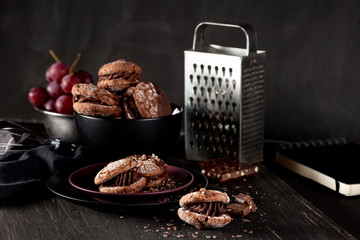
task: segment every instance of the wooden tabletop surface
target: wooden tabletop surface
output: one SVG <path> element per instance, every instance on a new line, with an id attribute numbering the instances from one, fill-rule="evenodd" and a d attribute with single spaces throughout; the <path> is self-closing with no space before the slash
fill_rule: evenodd
<path id="1" fill-rule="evenodd" d="M 208 189 L 216 189 L 227 192 L 230 197 L 241 192 L 250 194 L 258 208 L 255 213 L 251 213 L 245 217 L 234 217 L 231 223 L 221 229 L 199 230 L 181 221 L 176 214 L 178 208 L 177 204 L 143 208 L 125 208 L 120 211 L 99 211 L 50 193 L 45 188 L 41 190 L 39 196 L 28 196 L 33 200 L 5 203 L 0 204 L 0 239 L 148 239 L 261 239 L 356 239 L 336 224 L 312 204 L 306 200 L 262 164 L 259 164 L 259 173 L 254 176 L 237 180 L 224 184 L 213 181 L 209 181 Z M 168 160 L 180 164 L 187 162 L 181 158 L 173 157 Z"/>

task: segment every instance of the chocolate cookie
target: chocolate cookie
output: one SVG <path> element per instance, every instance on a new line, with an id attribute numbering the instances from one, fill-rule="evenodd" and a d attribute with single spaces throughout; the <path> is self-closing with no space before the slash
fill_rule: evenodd
<path id="1" fill-rule="evenodd" d="M 140 115 L 138 111 L 133 98 L 133 94 L 135 89 L 135 87 L 131 87 L 127 89 L 122 98 L 123 110 L 124 114 L 126 119 L 136 119 L 140 118 Z"/>
<path id="2" fill-rule="evenodd" d="M 178 215 L 181 219 L 189 224 L 194 226 L 199 229 L 206 228 L 219 228 L 224 226 L 232 220 L 230 216 L 225 212 L 227 211 L 225 206 L 230 200 L 227 194 L 219 191 L 211 190 L 207 190 L 203 188 L 198 191 L 187 194 L 181 198 L 179 203 L 181 207 L 178 210 Z"/>
<path id="3" fill-rule="evenodd" d="M 172 111 L 171 105 L 165 92 L 159 87 L 157 85 L 150 82 L 142 82 L 137 84 L 133 95 L 134 101 L 139 112 L 142 118 L 153 118 L 171 115 Z"/>
<path id="4" fill-rule="evenodd" d="M 167 165 L 164 161 L 153 154 L 151 155 L 147 155 L 143 154 L 145 155 L 133 155 L 129 157 L 133 159 L 134 160 L 139 162 L 139 167 L 137 168 L 137 172 L 141 176 L 145 178 L 146 178 L 146 183 L 144 187 L 145 188 L 150 188 L 155 187 L 164 183 L 168 178 Z"/>
<path id="5" fill-rule="evenodd" d="M 119 100 L 117 96 L 113 93 L 105 89 L 100 88 L 92 84 L 79 83 L 73 86 L 72 90 L 73 100 L 73 109 L 78 113 L 89 116 L 100 117 L 119 117 L 122 111 L 119 105 Z"/>
<path id="6" fill-rule="evenodd" d="M 162 184 L 167 180 L 169 176 L 167 171 L 165 171 L 161 174 L 153 177 L 146 177 L 146 183 L 144 187 L 145 188 L 149 188 L 158 186 Z"/>
<path id="7" fill-rule="evenodd" d="M 156 176 L 160 176 L 162 174 L 167 171 L 167 164 L 161 159 L 156 156 L 157 155 L 151 154 L 153 155 L 134 155 L 138 161 L 141 161 L 141 164 L 137 171 L 141 176 L 145 177 L 149 177 L 154 179 Z"/>
<path id="8" fill-rule="evenodd" d="M 97 84 L 100 87 L 108 89 L 115 92 L 119 91 L 123 91 L 131 86 L 135 85 L 139 82 L 141 78 L 142 70 L 137 64 L 130 62 L 125 61 L 124 58 L 116 61 L 106 64 L 99 69 L 98 74 L 99 80 Z"/>
<path id="9" fill-rule="evenodd" d="M 99 191 L 109 193 L 132 193 L 137 192 L 143 188 L 146 183 L 146 179 L 140 176 L 140 174 L 136 171 L 139 164 L 137 161 L 128 157 L 123 159 L 110 163 L 97 173 L 94 180 L 94 184 L 99 185 Z"/>

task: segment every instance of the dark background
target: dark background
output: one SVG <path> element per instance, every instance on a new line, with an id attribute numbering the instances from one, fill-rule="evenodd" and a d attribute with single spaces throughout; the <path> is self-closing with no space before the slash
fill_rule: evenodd
<path id="1" fill-rule="evenodd" d="M 312 1 L 278 1 L 274 0 L 246 1 L 239 0 L 225 1 L 212 0 L 196 1 L 141 0 L 113 1 L 76 1 L 58 0 L 20 1 L 2 0 L 0 11 L 0 96 L 1 100 L 0 117 L 19 119 L 26 121 L 39 121 L 39 116 L 27 100 L 27 93 L 30 88 L 36 86 L 46 86 L 45 70 L 53 61 L 47 50 L 53 49 L 60 59 L 71 65 L 79 51 L 82 55 L 76 70 L 83 69 L 89 71 L 97 79 L 97 71 L 103 64 L 121 58 L 138 63 L 143 68 L 143 80 L 156 82 L 168 93 L 170 100 L 183 106 L 184 96 L 184 60 L 183 51 L 191 48 L 195 26 L 202 21 L 237 23 L 249 23 L 256 29 L 258 37 L 258 48 L 267 52 L 265 92 L 266 96 L 265 138 L 288 140 L 305 140 L 315 138 L 344 137 L 356 142 L 360 142 L 360 81 L 358 71 L 360 60 L 360 1 L 355 0 L 335 1 L 316 0 Z M 235 30 L 209 29 L 208 36 L 209 41 L 222 45 L 231 45 L 239 47 L 243 45 L 243 36 Z"/>

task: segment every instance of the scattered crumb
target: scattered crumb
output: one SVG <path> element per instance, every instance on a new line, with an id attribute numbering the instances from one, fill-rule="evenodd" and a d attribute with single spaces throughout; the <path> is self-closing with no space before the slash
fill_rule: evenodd
<path id="1" fill-rule="evenodd" d="M 242 238 L 242 235 L 232 235 L 232 238 Z"/>

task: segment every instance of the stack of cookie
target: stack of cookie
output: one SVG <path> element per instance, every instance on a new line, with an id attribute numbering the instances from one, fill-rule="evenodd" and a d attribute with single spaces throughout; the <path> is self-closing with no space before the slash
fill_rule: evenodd
<path id="1" fill-rule="evenodd" d="M 132 119 L 143 118 L 154 118 L 171 115 L 172 111 L 171 105 L 165 92 L 160 87 L 153 83 L 149 82 L 140 82 L 142 75 L 142 69 L 137 64 L 120 59 L 116 61 L 106 64 L 99 69 L 98 74 L 99 79 L 97 85 L 87 84 L 77 84 L 72 88 L 73 100 L 73 107 L 76 112 L 84 115 L 97 117 L 120 118 Z"/>
<path id="2" fill-rule="evenodd" d="M 97 173 L 94 180 L 94 183 L 99 186 L 99 191 L 109 193 L 134 193 L 144 189 L 156 187 L 163 184 L 168 179 L 167 164 L 162 160 L 153 154 L 151 155 L 133 155 L 110 163 Z"/>

